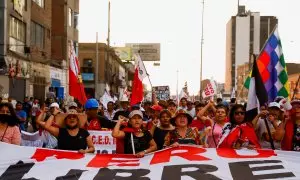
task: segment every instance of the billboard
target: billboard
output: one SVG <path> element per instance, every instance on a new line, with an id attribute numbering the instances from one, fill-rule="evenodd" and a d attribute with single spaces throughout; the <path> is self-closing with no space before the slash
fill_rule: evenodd
<path id="1" fill-rule="evenodd" d="M 154 93 L 155 91 L 156 97 L 159 100 L 169 100 L 170 98 L 170 91 L 169 86 L 154 86 L 153 89 Z"/>
<path id="2" fill-rule="evenodd" d="M 126 47 L 127 47 L 131 48 L 132 52 L 132 54 L 137 54 L 138 52 L 140 56 L 142 60 L 143 61 L 160 61 L 160 43 L 126 43 Z"/>
<path id="3" fill-rule="evenodd" d="M 132 59 L 132 51 L 130 47 L 114 47 L 114 49 L 116 54 L 121 60 L 126 61 L 131 61 Z"/>

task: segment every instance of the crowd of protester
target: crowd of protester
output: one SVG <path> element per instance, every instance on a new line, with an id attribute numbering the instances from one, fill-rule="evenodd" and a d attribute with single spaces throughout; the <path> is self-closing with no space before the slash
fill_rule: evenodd
<path id="1" fill-rule="evenodd" d="M 293 151 L 300 151 L 300 100 L 295 99 L 290 101 L 282 97 L 277 97 L 274 102 L 261 106 L 256 117 L 252 118 L 246 111 L 246 104 L 237 104 L 234 99 L 229 104 L 218 98 L 216 102 L 211 100 L 200 102 L 201 101 L 192 102 L 185 98 L 181 98 L 178 104 L 174 100 L 146 102 L 129 107 L 129 101 L 109 102 L 104 106 L 95 99 L 90 99 L 83 105 L 77 102 L 71 102 L 66 105 L 49 99 L 44 103 L 40 103 L 36 98 L 25 98 L 23 102 L 18 102 L 13 106 L 11 102 L 0 102 L 0 141 L 17 145 L 21 145 L 21 132 L 39 132 L 44 134 L 46 140 L 42 147 L 66 150 L 73 150 L 83 153 L 93 153 L 95 150 L 89 130 L 111 130 L 113 137 L 117 139 L 117 153 L 134 154 L 138 157 L 142 157 L 146 154 L 169 147 L 177 147 L 182 144 L 198 145 L 207 148 L 231 148 L 238 149 L 242 148 L 255 149 L 273 149 Z"/>

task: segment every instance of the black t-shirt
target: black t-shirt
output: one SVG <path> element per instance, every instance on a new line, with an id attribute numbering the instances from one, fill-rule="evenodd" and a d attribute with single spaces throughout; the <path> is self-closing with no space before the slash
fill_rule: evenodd
<path id="1" fill-rule="evenodd" d="M 149 131 L 143 131 L 144 135 L 142 137 L 138 137 L 133 134 L 133 138 L 135 150 L 135 153 L 138 153 L 143 151 L 149 148 L 150 146 L 150 141 L 152 140 L 152 136 Z M 131 137 L 131 133 L 125 133 L 124 144 L 124 153 L 127 154 L 133 154 L 132 148 Z"/>
<path id="2" fill-rule="evenodd" d="M 127 118 L 129 118 L 130 111 L 117 111 L 114 116 L 113 119 L 114 120 L 118 120 L 118 117 L 121 115 Z"/>
<path id="3" fill-rule="evenodd" d="M 293 146 L 293 151 L 300 151 L 300 125 L 297 125 L 297 123 L 294 127 L 294 131 Z"/>
<path id="4" fill-rule="evenodd" d="M 80 128 L 77 135 L 75 136 L 71 136 L 68 132 L 66 128 L 59 128 L 59 134 L 57 138 L 58 142 L 58 149 L 65 150 L 74 150 L 87 149 L 87 140 L 86 140 L 89 135 L 88 131 L 85 130 Z"/>
<path id="5" fill-rule="evenodd" d="M 155 128 L 154 135 L 153 133 L 153 138 L 157 145 L 157 150 L 159 150 L 163 149 L 163 146 L 165 141 L 165 137 L 170 130 L 163 130 L 159 128 Z"/>

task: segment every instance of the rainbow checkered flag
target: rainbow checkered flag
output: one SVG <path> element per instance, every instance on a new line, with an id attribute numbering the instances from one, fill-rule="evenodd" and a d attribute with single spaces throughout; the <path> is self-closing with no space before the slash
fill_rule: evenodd
<path id="1" fill-rule="evenodd" d="M 266 90 L 268 94 L 268 101 L 270 102 L 274 100 L 278 96 L 289 97 L 288 75 L 285 62 L 280 38 L 278 32 L 277 26 L 274 31 L 270 36 L 264 48 L 259 56 L 257 60 L 257 64 L 260 76 L 261 76 Z M 245 88 L 249 89 L 252 74 L 252 70 L 249 75 L 244 84 Z"/>
<path id="2" fill-rule="evenodd" d="M 253 64 L 253 68 L 249 76 L 245 82 L 244 86 L 248 89 L 248 98 L 247 111 L 252 110 L 261 106 L 273 101 L 278 96 L 282 96 L 287 98 L 289 95 L 288 76 L 285 62 L 282 50 L 281 42 L 279 37 L 277 25 L 274 30 L 268 39 L 265 45 L 257 59 Z"/>

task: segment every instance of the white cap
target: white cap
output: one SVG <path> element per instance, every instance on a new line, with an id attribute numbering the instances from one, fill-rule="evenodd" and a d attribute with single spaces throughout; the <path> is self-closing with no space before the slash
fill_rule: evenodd
<path id="1" fill-rule="evenodd" d="M 58 103 L 55 102 L 51 104 L 50 107 L 50 108 L 54 107 L 59 108 L 59 107 Z"/>
<path id="2" fill-rule="evenodd" d="M 77 103 L 75 102 L 70 102 L 68 105 L 68 107 L 78 107 Z"/>
<path id="3" fill-rule="evenodd" d="M 139 115 L 142 119 L 143 117 L 143 113 L 139 110 L 134 110 L 129 114 L 129 118 L 131 118 L 135 115 Z"/>
<path id="4" fill-rule="evenodd" d="M 268 105 L 269 108 L 274 107 L 276 107 L 282 111 L 283 111 L 279 103 L 275 102 L 273 102 L 269 103 L 269 107 Z"/>

